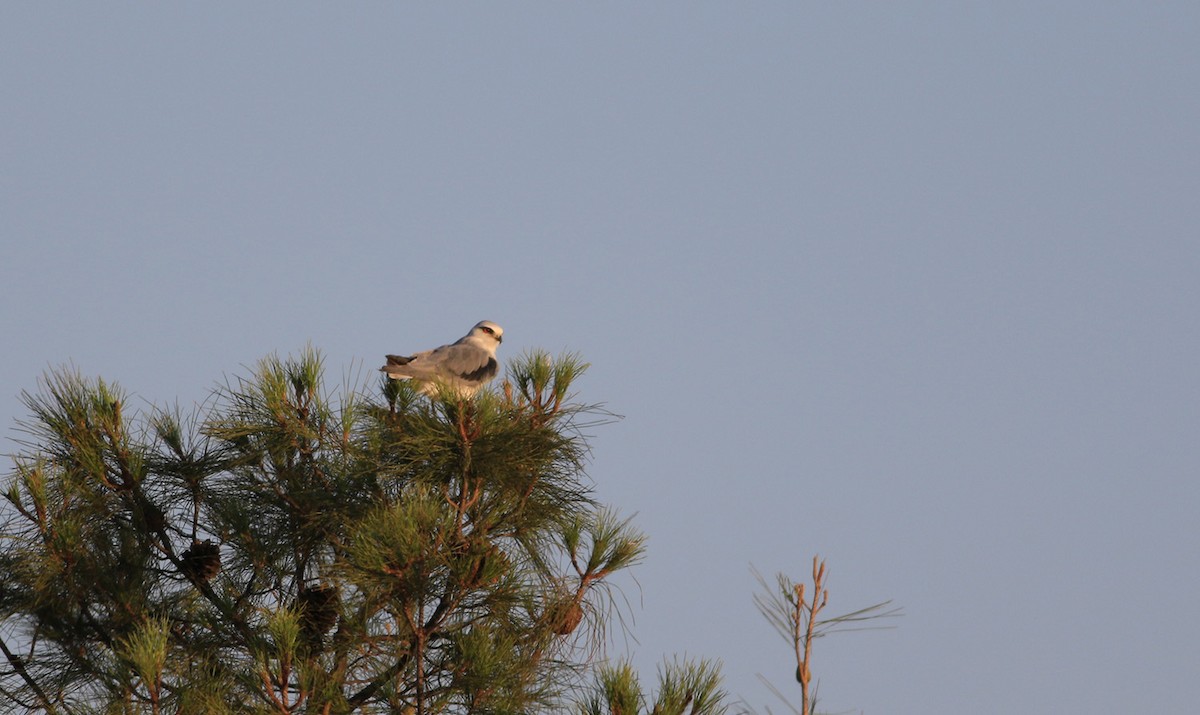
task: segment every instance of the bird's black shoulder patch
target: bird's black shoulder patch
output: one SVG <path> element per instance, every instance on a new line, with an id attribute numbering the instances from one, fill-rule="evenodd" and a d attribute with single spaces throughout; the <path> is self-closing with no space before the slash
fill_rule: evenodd
<path id="1" fill-rule="evenodd" d="M 498 361 L 494 358 L 490 358 L 487 364 L 474 371 L 460 375 L 461 378 L 468 381 L 486 381 L 492 379 L 498 373 Z"/>

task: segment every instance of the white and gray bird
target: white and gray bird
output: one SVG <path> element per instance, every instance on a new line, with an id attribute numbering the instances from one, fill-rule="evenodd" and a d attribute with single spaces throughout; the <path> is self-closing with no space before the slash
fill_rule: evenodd
<path id="1" fill-rule="evenodd" d="M 393 379 L 415 381 L 418 390 L 427 395 L 436 396 L 440 385 L 451 388 L 463 397 L 471 397 L 484 385 L 496 376 L 499 368 L 495 353 L 502 340 L 503 330 L 499 325 L 487 320 L 478 323 L 463 337 L 451 344 L 408 356 L 386 355 L 387 364 L 379 369 Z"/>

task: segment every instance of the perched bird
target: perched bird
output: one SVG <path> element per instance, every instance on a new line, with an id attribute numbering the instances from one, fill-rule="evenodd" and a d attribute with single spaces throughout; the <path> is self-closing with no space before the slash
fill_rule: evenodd
<path id="1" fill-rule="evenodd" d="M 379 369 L 393 379 L 415 381 L 420 391 L 429 396 L 437 396 L 439 384 L 453 389 L 462 397 L 471 397 L 485 384 L 496 376 L 499 368 L 495 353 L 502 340 L 503 330 L 499 325 L 486 320 L 478 323 L 463 337 L 453 343 L 409 356 L 386 355 L 387 364 Z"/>

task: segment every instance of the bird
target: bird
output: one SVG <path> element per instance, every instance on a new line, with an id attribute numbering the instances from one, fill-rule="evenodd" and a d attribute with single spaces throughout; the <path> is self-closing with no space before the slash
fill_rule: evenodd
<path id="1" fill-rule="evenodd" d="M 485 320 L 478 323 L 464 336 L 453 343 L 409 356 L 385 355 L 387 364 L 379 369 L 391 379 L 415 381 L 418 391 L 429 396 L 437 396 L 441 386 L 453 389 L 460 397 L 468 398 L 473 396 L 498 373 L 498 362 L 494 354 L 502 341 L 503 329 L 494 322 Z"/>

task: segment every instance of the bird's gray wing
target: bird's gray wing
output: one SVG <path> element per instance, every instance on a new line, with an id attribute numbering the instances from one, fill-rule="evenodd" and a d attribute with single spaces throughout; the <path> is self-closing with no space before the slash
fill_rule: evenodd
<path id="1" fill-rule="evenodd" d="M 453 344 L 410 356 L 387 355 L 387 364 L 381 369 L 390 375 L 400 378 L 410 378 L 429 381 L 449 381 L 458 380 L 470 383 L 485 382 L 494 377 L 498 371 L 498 362 L 484 350 L 468 344 Z"/>
<path id="2" fill-rule="evenodd" d="M 436 365 L 436 373 L 470 382 L 486 381 L 494 377 L 499 368 L 495 358 L 486 351 L 475 346 L 467 344 L 453 344 L 436 349 L 430 354 L 428 361 L 431 366 Z"/>

